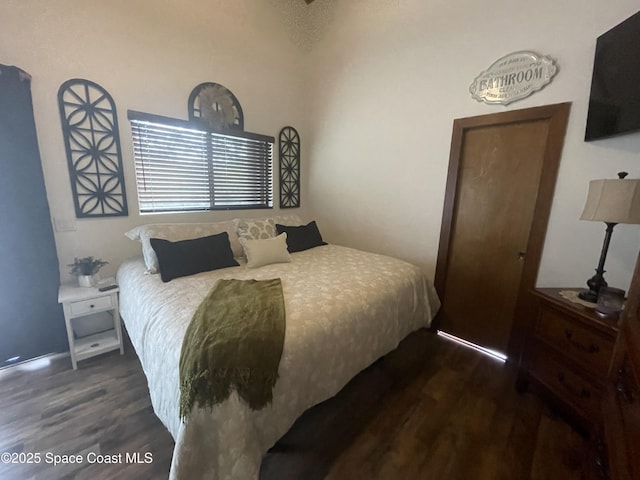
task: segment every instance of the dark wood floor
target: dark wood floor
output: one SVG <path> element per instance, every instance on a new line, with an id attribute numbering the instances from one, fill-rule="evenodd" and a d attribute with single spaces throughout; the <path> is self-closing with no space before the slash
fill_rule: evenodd
<path id="1" fill-rule="evenodd" d="M 357 376 L 338 396 L 306 412 L 264 458 L 260 480 L 445 479 L 533 479 L 566 480 L 587 478 L 588 464 L 587 442 L 532 394 L 517 394 L 514 389 L 515 374 L 503 364 L 426 331 L 418 331 L 405 340 L 400 348 Z M 0 463 L 0 480 L 58 479 L 158 479 L 167 478 L 173 446 L 172 438 L 152 412 L 145 378 L 135 353 L 128 344 L 124 357 L 116 352 L 82 362 L 78 371 L 71 370 L 69 357 L 57 358 L 51 365 L 29 372 L 17 370 L 0 372 L 0 452 L 42 453 L 41 464 L 9 465 Z M 45 452 L 53 454 L 84 454 L 94 452 L 109 455 L 127 452 L 152 453 L 152 463 L 103 465 L 63 465 L 55 467 L 45 464 Z"/>

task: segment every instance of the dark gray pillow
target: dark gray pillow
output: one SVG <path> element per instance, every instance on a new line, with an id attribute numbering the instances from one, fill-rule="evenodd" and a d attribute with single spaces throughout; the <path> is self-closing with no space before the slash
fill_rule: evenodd
<path id="1" fill-rule="evenodd" d="M 287 233 L 287 243 L 288 251 L 292 253 L 309 249 L 319 246 L 328 245 L 323 240 L 315 221 L 308 223 L 310 224 L 299 226 L 287 226 L 279 224 L 276 224 L 276 229 L 278 234 L 285 232 Z"/>
<path id="2" fill-rule="evenodd" d="M 227 231 L 219 234 L 198 238 L 173 242 L 165 239 L 151 238 L 150 243 L 158 258 L 160 275 L 163 282 L 167 282 L 173 279 L 207 271 L 239 265 L 233 256 Z"/>

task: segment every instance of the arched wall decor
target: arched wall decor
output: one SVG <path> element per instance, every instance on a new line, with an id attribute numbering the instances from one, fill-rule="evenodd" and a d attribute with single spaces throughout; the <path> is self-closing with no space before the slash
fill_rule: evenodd
<path id="1" fill-rule="evenodd" d="M 242 108 L 238 100 L 232 92 L 222 85 L 211 82 L 206 82 L 198 85 L 192 90 L 188 100 L 188 114 L 190 120 L 202 119 L 207 122 L 209 126 L 217 130 L 223 129 L 244 130 L 244 120 Z"/>
<path id="2" fill-rule="evenodd" d="M 58 100 L 69 171 L 77 218 L 96 217 L 127 216 L 128 212 L 122 162 L 116 107 L 112 97 L 104 88 L 94 82 L 83 79 L 71 79 L 62 84 L 58 92 Z"/>
<path id="3" fill-rule="evenodd" d="M 300 206 L 300 138 L 298 133 L 295 128 L 288 126 L 280 130 L 279 139 L 279 161 L 280 183 L 280 208 L 296 208 Z"/>

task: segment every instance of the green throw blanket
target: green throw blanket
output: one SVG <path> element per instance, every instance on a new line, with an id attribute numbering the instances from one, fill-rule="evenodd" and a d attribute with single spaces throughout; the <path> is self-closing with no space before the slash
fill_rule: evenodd
<path id="1" fill-rule="evenodd" d="M 272 401 L 272 390 L 277 380 L 279 364 L 283 349 L 285 330 L 285 313 L 283 293 L 280 279 L 260 280 L 219 280 L 197 309 L 184 337 L 180 361 L 180 416 L 184 419 L 195 405 L 210 407 L 225 400 L 234 388 L 251 409 L 258 410 Z"/>

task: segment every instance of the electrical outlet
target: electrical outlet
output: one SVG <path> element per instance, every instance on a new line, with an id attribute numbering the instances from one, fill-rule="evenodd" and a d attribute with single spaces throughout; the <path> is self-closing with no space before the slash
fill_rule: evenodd
<path id="1" fill-rule="evenodd" d="M 75 220 L 71 219 L 58 218 L 54 218 L 54 224 L 56 232 L 67 232 L 76 231 L 77 229 Z"/>

